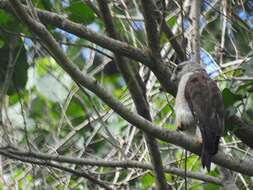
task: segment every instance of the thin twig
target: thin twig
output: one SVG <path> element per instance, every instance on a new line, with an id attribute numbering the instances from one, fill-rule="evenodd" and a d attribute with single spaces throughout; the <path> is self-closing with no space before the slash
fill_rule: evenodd
<path id="1" fill-rule="evenodd" d="M 199 29 L 200 29 L 199 23 L 200 19 L 200 14 L 201 0 L 194 0 L 191 9 L 191 13 L 192 25 L 193 23 L 192 28 L 193 35 L 192 38 L 192 43 L 194 59 L 197 64 L 200 64 L 200 33 Z"/>
<path id="2" fill-rule="evenodd" d="M 75 82 L 79 83 L 94 93 L 109 106 L 122 117 L 126 120 L 133 125 L 155 137 L 159 139 L 182 147 L 196 154 L 200 154 L 200 147 L 195 144 L 197 144 L 195 140 L 180 133 L 162 128 L 155 125 L 151 122 L 147 120 L 135 113 L 131 111 L 115 98 L 107 91 L 93 78 L 87 75 L 84 75 L 70 60 L 64 53 L 50 33 L 47 30 L 44 25 L 35 21 L 28 16 L 23 6 L 22 7 L 16 0 L 14 7 L 18 4 L 15 9 L 16 11 L 29 28 L 29 29 L 35 33 L 41 38 L 41 42 L 46 46 L 50 54 L 55 58 L 57 62 L 72 78 Z M 240 172 L 247 175 L 253 175 L 253 168 L 248 161 L 239 159 L 241 158 L 234 159 L 220 152 L 212 158 L 213 162 L 230 169 L 236 171 Z M 249 145 L 252 144 L 252 136 L 250 136 L 249 141 Z M 247 130 L 250 127 L 246 126 Z M 10 1 L 14 3 L 14 0 Z"/>
<path id="3" fill-rule="evenodd" d="M 150 121 L 152 120 L 149 109 L 149 105 L 146 98 L 146 89 L 142 80 L 137 71 L 131 68 L 130 64 L 127 64 L 127 60 L 120 56 L 115 54 L 116 63 L 128 87 L 132 97 L 135 104 L 136 109 L 138 113 L 145 118 Z M 159 148 L 155 139 L 150 135 L 146 133 L 146 139 L 148 146 L 150 155 L 154 169 L 156 178 L 157 188 L 163 190 L 167 189 L 167 185 L 164 174 L 163 169 L 162 161 L 160 153 Z M 98 0 L 100 11 L 102 15 L 107 33 L 113 38 L 119 40 L 119 37 L 112 21 L 112 17 L 107 3 L 102 0 Z"/>
<path id="4" fill-rule="evenodd" d="M 89 174 L 82 171 L 73 170 L 73 169 L 62 166 L 58 164 L 52 163 L 49 161 L 45 160 L 39 161 L 35 159 L 32 159 L 20 156 L 16 156 L 16 155 L 11 153 L 5 152 L 1 150 L 0 149 L 0 154 L 4 155 L 4 156 L 17 160 L 21 160 L 19 161 L 30 163 L 32 164 L 45 166 L 55 168 L 60 170 L 65 171 L 80 177 L 83 177 L 89 180 L 93 183 L 102 187 L 108 190 L 112 190 L 112 188 L 107 185 L 103 182 L 99 180 L 94 177 L 93 177 Z"/>
<path id="5" fill-rule="evenodd" d="M 8 148 L 4 147 L 5 148 L 0 148 L 0 154 L 3 153 L 9 153 L 22 157 L 27 157 L 33 159 L 39 159 L 42 161 L 53 161 L 61 163 L 66 163 L 79 165 L 105 167 L 113 167 L 130 168 L 134 168 L 147 169 L 152 170 L 152 166 L 149 164 L 143 163 L 143 162 L 127 160 L 123 161 L 110 161 L 91 159 L 84 159 L 80 158 L 63 156 L 59 155 L 55 156 L 51 154 L 48 154 L 30 151 L 28 152 L 22 151 L 18 149 L 11 147 Z M 223 184 L 220 182 L 222 181 L 217 178 L 210 176 L 206 176 L 200 173 L 194 172 L 189 172 L 191 171 L 187 172 L 187 177 L 188 177 L 199 180 L 220 185 Z M 184 177 L 186 175 L 185 174 L 184 170 L 178 168 L 172 167 L 166 167 L 163 171 Z"/>

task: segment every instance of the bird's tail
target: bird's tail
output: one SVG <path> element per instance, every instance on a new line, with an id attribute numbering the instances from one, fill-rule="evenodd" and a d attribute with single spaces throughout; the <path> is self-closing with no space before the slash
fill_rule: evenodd
<path id="1" fill-rule="evenodd" d="M 212 155 L 210 154 L 209 153 L 205 148 L 206 147 L 202 146 L 201 156 L 201 160 L 203 168 L 204 168 L 206 167 L 208 172 L 210 172 L 211 160 Z"/>
<path id="2" fill-rule="evenodd" d="M 207 140 L 209 139 L 205 139 L 202 145 L 201 156 L 201 160 L 203 168 L 207 167 L 208 172 L 210 172 L 211 160 L 212 156 L 216 154 L 218 150 L 219 140 L 220 137 L 219 136 L 215 136 L 214 141 L 215 142 L 211 142 Z"/>

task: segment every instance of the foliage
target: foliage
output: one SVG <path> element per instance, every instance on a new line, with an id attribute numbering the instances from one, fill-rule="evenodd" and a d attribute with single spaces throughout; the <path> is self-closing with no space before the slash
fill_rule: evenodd
<path id="1" fill-rule="evenodd" d="M 38 43 L 37 38 L 21 21 L 3 8 L 0 12 L 0 74 L 1 120 L 1 147 L 6 146 L 7 140 L 19 148 L 55 155 L 71 156 L 76 158 L 101 159 L 108 161 L 129 159 L 145 163 L 151 163 L 143 133 L 131 125 L 117 114 L 95 95 L 86 89 L 79 87 L 67 73 L 60 68 L 56 61 L 42 45 Z M 228 1 L 225 9 L 223 4 L 219 1 L 204 1 L 202 8 L 201 39 L 201 47 L 211 55 L 212 59 L 211 64 L 217 65 L 221 72 L 215 79 L 220 86 L 226 107 L 233 109 L 236 114 L 244 118 L 253 126 L 253 87 L 253 57 L 252 47 L 253 9 L 251 0 L 243 1 Z M 84 73 L 95 78 L 115 97 L 131 110 L 136 110 L 124 80 L 115 65 L 112 52 L 97 45 L 88 40 L 67 32 L 50 24 L 45 23 L 48 29 L 54 36 L 70 60 Z M 51 167 L 33 165 L 2 157 L 0 188 L 6 187 L 11 188 L 15 185 L 17 189 L 31 189 L 40 187 L 54 189 L 95 189 L 92 183 L 88 180 Z M 134 168 L 118 168 L 65 164 L 64 166 L 75 170 L 84 171 L 97 178 L 110 184 L 119 189 L 150 189 L 155 186 L 155 178 L 149 170 Z M 110 1 L 110 6 L 116 28 L 125 41 L 135 47 L 142 48 L 147 46 L 142 10 L 139 1 Z M 58 14 L 104 35 L 105 27 L 101 19 L 87 1 L 64 0 L 60 1 L 39 0 L 32 0 L 33 5 L 42 10 L 47 10 Z M 171 130 L 175 130 L 174 120 L 175 116 L 173 112 L 174 98 L 161 90 L 159 81 L 151 74 L 147 86 L 147 95 L 151 113 L 155 124 Z M 175 39 L 179 42 L 183 41 L 180 8 L 180 1 L 169 1 L 164 11 L 164 16 L 169 27 L 175 31 Z M 159 145 L 164 165 L 171 166 L 184 170 L 184 152 L 182 148 L 159 141 Z M 223 146 L 229 154 L 246 158 L 251 157 L 253 152 L 234 137 L 227 135 L 222 142 Z M 165 60 L 175 60 L 176 55 L 165 34 L 161 34 L 160 44 Z M 234 172 L 235 182 L 241 190 L 253 188 L 252 178 Z M 187 160 L 187 171 L 207 173 L 201 166 L 197 156 L 192 154 Z M 219 189 L 218 185 L 209 183 L 204 185 L 198 180 L 188 178 L 188 189 Z M 185 182 L 183 177 L 168 173 L 165 178 L 176 189 L 181 189 Z M 185 23 L 191 23 L 187 19 L 189 13 L 185 8 L 184 35 L 189 42 L 191 38 L 189 29 Z M 208 174 L 215 177 L 221 175 L 218 166 L 212 164 L 212 172 Z M 6 96 L 2 97 L 2 91 L 4 87 L 7 73 L 11 75 L 7 88 Z M 149 74 L 141 63 L 137 69 L 144 77 Z M 8 70 L 10 63 L 14 63 L 12 73 Z M 222 30 L 225 24 L 226 30 Z"/>

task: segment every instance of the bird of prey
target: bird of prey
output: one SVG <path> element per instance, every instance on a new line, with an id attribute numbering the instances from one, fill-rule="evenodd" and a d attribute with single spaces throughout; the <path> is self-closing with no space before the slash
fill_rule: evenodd
<path id="1" fill-rule="evenodd" d="M 177 82 L 178 86 L 175 105 L 176 123 L 178 130 L 185 130 L 188 134 L 192 135 L 196 135 L 200 138 L 201 148 L 201 160 L 203 168 L 206 167 L 208 171 L 210 171 L 211 161 L 211 157 L 217 153 L 219 144 L 219 138 L 223 135 L 224 131 L 224 105 L 222 96 L 217 85 L 213 80 L 209 78 L 205 70 L 201 66 L 200 64 L 197 64 L 192 61 L 185 61 L 177 66 L 174 70 L 172 75 L 171 80 Z M 196 126 L 198 127 L 196 131 Z"/>

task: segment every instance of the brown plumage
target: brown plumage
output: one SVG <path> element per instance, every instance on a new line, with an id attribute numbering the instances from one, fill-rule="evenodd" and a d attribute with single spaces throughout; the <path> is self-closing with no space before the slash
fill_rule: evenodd
<path id="1" fill-rule="evenodd" d="M 198 65 L 192 62 L 184 62 L 178 66 L 173 75 L 172 79 L 176 80 L 179 84 L 176 99 L 176 104 L 175 108 L 177 125 L 180 129 L 195 131 L 195 126 L 197 125 L 200 131 L 202 139 L 201 159 L 203 167 L 206 167 L 208 171 L 210 171 L 211 157 L 216 154 L 218 150 L 219 140 L 223 134 L 224 128 L 224 111 L 223 100 L 220 92 L 215 82 L 209 78 L 206 72 Z"/>

